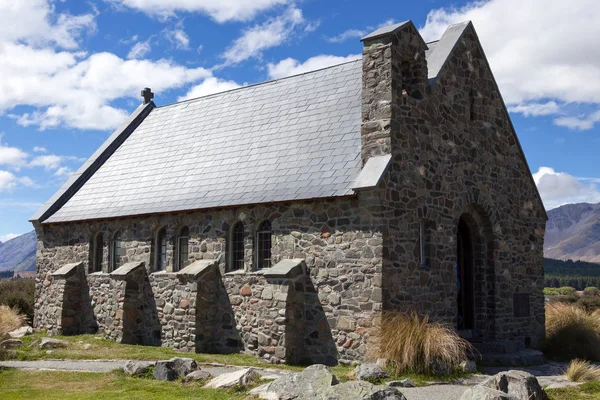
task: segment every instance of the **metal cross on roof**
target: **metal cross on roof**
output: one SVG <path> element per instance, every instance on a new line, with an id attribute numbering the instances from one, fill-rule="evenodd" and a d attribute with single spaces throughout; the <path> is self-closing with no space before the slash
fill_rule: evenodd
<path id="1" fill-rule="evenodd" d="M 147 87 L 141 91 L 141 95 L 144 99 L 144 104 L 148 104 L 154 97 L 154 93 L 152 93 L 151 89 Z"/>

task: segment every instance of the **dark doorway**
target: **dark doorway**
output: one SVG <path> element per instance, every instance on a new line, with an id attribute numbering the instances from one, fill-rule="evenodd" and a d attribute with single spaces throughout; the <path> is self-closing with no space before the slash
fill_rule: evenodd
<path id="1" fill-rule="evenodd" d="M 458 225 L 457 244 L 457 265 L 456 269 L 457 277 L 457 327 L 458 331 L 472 331 L 474 328 L 474 284 L 473 280 L 474 274 L 474 249 L 472 232 L 463 217 L 461 217 Z"/>

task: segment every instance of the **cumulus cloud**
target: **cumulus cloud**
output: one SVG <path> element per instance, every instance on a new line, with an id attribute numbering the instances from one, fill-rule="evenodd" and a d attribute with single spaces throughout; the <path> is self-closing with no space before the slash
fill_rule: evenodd
<path id="1" fill-rule="evenodd" d="M 538 188 L 546 209 L 552 209 L 565 204 L 585 202 L 594 203 L 600 202 L 600 192 L 595 183 L 585 183 L 586 179 L 577 178 L 565 172 L 556 172 L 553 168 L 547 167 L 540 167 L 537 172 L 532 175 Z"/>
<path id="2" fill-rule="evenodd" d="M 270 9 L 278 5 L 287 4 L 291 3 L 291 0 L 105 0 L 113 4 L 127 7 L 141 11 L 147 14 L 163 17 L 169 17 L 173 16 L 178 12 L 202 13 L 211 17 L 217 22 L 221 23 L 229 21 L 244 21 L 249 20 L 259 13 Z"/>
<path id="3" fill-rule="evenodd" d="M 190 40 L 188 35 L 186 34 L 184 30 L 180 28 L 168 30 L 165 31 L 165 36 L 169 42 L 174 45 L 178 49 L 186 50 L 190 48 L 189 47 Z"/>
<path id="4" fill-rule="evenodd" d="M 263 51 L 281 44 L 288 40 L 296 27 L 305 21 L 301 10 L 295 7 L 290 7 L 282 14 L 276 17 L 268 19 L 266 22 L 252 27 L 244 31 L 241 37 L 235 40 L 232 44 L 221 56 L 225 61 L 226 66 L 239 63 L 250 58 L 256 58 L 261 56 Z"/>
<path id="5" fill-rule="evenodd" d="M 185 95 L 178 98 L 178 101 L 181 101 L 200 97 L 237 88 L 241 86 L 237 83 L 233 81 L 229 80 L 223 80 L 213 77 L 205 79 L 202 83 L 191 88 Z"/>
<path id="6" fill-rule="evenodd" d="M 13 190 L 15 188 L 19 185 L 32 187 L 35 186 L 34 181 L 30 178 L 26 176 L 18 177 L 13 173 L 9 171 L 4 170 L 0 170 L 0 192 L 4 192 Z"/>
<path id="7" fill-rule="evenodd" d="M 47 153 L 47 149 L 44 147 L 39 146 L 35 146 L 33 149 L 34 152 L 39 153 Z"/>
<path id="8" fill-rule="evenodd" d="M 149 41 L 142 41 L 134 44 L 129 52 L 127 56 L 128 59 L 137 59 L 142 58 L 146 55 L 151 51 L 151 46 Z"/>
<path id="9" fill-rule="evenodd" d="M 35 125 L 43 129 L 65 126 L 81 129 L 115 129 L 127 117 L 128 111 L 113 105 L 113 101 L 124 98 L 139 98 L 140 89 L 149 85 L 156 92 L 182 87 L 211 76 L 211 72 L 203 68 L 188 68 L 164 59 L 156 61 L 131 59 L 125 60 L 111 53 L 105 52 L 89 54 L 78 50 L 78 42 L 82 33 L 95 27 L 94 14 L 75 16 L 68 14 L 57 14 L 50 0 L 24 0 L 17 2 L 0 2 L 0 76 L 11 79 L 0 79 L 0 113 L 5 112 L 23 126 Z M 28 106 L 32 108 L 18 113 L 11 111 L 18 106 Z M 136 50 L 131 56 L 142 57 L 143 47 Z"/>
<path id="10" fill-rule="evenodd" d="M 27 160 L 28 154 L 20 149 L 15 147 L 11 147 L 0 142 L 0 165 L 5 166 L 12 169 L 18 169 L 26 164 Z"/>
<path id="11" fill-rule="evenodd" d="M 554 121 L 555 124 L 559 126 L 563 126 L 573 130 L 578 130 L 580 131 L 592 129 L 596 123 L 600 122 L 600 110 L 590 114 L 586 116 L 573 116 L 556 118 Z"/>
<path id="12" fill-rule="evenodd" d="M 556 114 L 560 113 L 560 108 L 558 104 L 554 101 L 550 101 L 545 103 L 534 103 L 520 104 L 508 107 L 508 110 L 511 112 L 520 113 L 527 117 L 530 116 L 542 116 Z"/>
<path id="13" fill-rule="evenodd" d="M 3 243 L 21 235 L 13 233 L 9 233 L 0 236 L 0 243 L 1 241 Z"/>
<path id="14" fill-rule="evenodd" d="M 510 105 L 520 105 L 545 101 L 554 101 L 560 105 L 568 103 L 600 103 L 600 49 L 595 40 L 600 34 L 600 3 L 595 0 L 579 0 L 571 4 L 560 0 L 491 0 L 473 2 L 461 8 L 443 8 L 430 11 L 421 32 L 427 41 L 439 39 L 449 24 L 469 20 L 473 21 L 505 100 Z M 577 129 L 588 129 L 598 120 L 586 118 L 583 123 L 560 119 L 556 123 Z"/>
<path id="15" fill-rule="evenodd" d="M 267 66 L 269 77 L 272 79 L 276 79 L 320 69 L 358 59 L 363 56 L 359 54 L 345 56 L 319 55 L 308 59 L 303 63 L 293 58 L 289 58 L 282 60 L 277 63 L 269 63 Z"/>

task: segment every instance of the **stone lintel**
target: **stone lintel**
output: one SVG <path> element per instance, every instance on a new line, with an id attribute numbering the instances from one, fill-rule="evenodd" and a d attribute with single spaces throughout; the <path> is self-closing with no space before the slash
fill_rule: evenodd
<path id="1" fill-rule="evenodd" d="M 274 266 L 270 268 L 263 270 L 263 275 L 267 278 L 292 278 L 298 276 L 302 274 L 306 266 L 304 259 L 286 259 L 281 261 Z"/>
<path id="2" fill-rule="evenodd" d="M 379 183 L 390 162 L 391 158 L 391 154 L 384 154 L 386 155 L 376 156 L 369 158 L 360 172 L 356 180 L 352 185 L 352 189 L 356 191 L 359 190 L 368 189 L 376 187 Z"/>
<path id="3" fill-rule="evenodd" d="M 145 263 L 143 262 L 131 262 L 125 264 L 116 270 L 110 273 L 111 277 L 115 277 L 117 278 L 122 277 L 126 277 L 130 275 L 134 272 L 139 268 L 144 268 Z"/>
<path id="4" fill-rule="evenodd" d="M 76 274 L 79 267 L 83 267 L 83 262 L 79 262 L 77 263 L 72 263 L 66 264 L 61 267 L 56 271 L 52 273 L 53 277 L 58 279 L 63 278 L 65 279 L 71 276 Z"/>
<path id="5" fill-rule="evenodd" d="M 213 267 L 216 267 L 218 262 L 217 260 L 197 260 L 183 269 L 176 273 L 179 278 L 198 279 L 204 274 L 211 271 Z"/>

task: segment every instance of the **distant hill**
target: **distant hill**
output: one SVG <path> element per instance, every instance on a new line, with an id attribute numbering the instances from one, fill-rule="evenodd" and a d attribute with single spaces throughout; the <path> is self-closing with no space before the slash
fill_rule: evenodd
<path id="1" fill-rule="evenodd" d="M 37 239 L 34 231 L 19 236 L 0 244 L 0 271 L 5 271 L 12 270 L 16 272 L 35 271 L 36 259 L 36 253 Z"/>
<path id="2" fill-rule="evenodd" d="M 600 204 L 593 204 L 582 203 L 578 204 L 569 204 L 549 211 L 544 246 L 544 256 L 548 258 L 564 260 L 579 260 L 597 263 L 600 263 Z"/>

